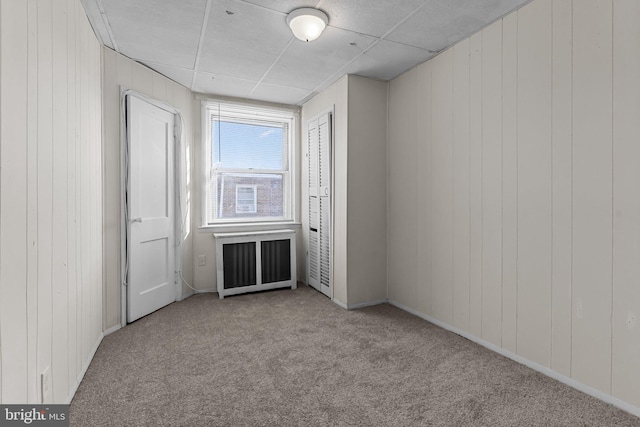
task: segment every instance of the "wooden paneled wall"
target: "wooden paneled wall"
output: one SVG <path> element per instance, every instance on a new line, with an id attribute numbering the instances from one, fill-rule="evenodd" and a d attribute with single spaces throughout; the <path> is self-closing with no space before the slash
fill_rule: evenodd
<path id="1" fill-rule="evenodd" d="M 536 0 L 391 82 L 389 106 L 389 239 L 388 272 L 389 299 L 397 303 L 632 405 L 640 408 L 640 261 L 640 143 L 640 3 L 636 0 Z"/>
<path id="2" fill-rule="evenodd" d="M 79 0 L 0 0 L 0 403 L 64 403 L 71 398 L 102 337 L 102 231 L 101 146 L 101 51 Z M 41 375 L 49 367 L 51 393 L 41 394 Z"/>

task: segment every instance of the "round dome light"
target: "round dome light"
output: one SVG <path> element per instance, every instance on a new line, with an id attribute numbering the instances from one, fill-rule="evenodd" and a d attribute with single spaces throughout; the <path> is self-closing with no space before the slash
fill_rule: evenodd
<path id="1" fill-rule="evenodd" d="M 295 37 L 306 42 L 312 41 L 318 38 L 325 28 L 328 22 L 328 18 L 326 14 L 318 9 L 308 8 L 302 8 L 291 11 L 287 17 L 287 23 L 291 29 Z"/>

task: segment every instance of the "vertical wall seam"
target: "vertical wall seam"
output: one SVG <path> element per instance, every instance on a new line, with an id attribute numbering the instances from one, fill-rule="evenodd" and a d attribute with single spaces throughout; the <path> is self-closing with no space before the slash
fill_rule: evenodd
<path id="1" fill-rule="evenodd" d="M 571 194 L 570 192 L 571 202 L 570 214 L 571 218 L 571 246 L 570 299 L 570 345 L 569 376 L 573 378 L 573 295 L 574 247 L 574 197 L 573 193 L 574 189 L 574 154 L 573 150 L 574 134 L 574 113 L 573 109 L 574 99 L 573 83 L 574 69 L 574 17 L 573 0 L 571 0 L 571 79 L 571 125 L 571 163 L 570 167 L 571 185 Z"/>
<path id="2" fill-rule="evenodd" d="M 555 111 L 554 94 L 554 75 L 555 65 L 554 60 L 555 46 L 554 39 L 555 33 L 554 29 L 555 15 L 553 9 L 553 5 L 551 2 L 551 68 L 550 72 L 551 110 L 550 124 L 551 134 L 550 142 L 551 146 L 550 153 L 551 169 L 550 192 L 550 208 L 551 221 L 550 240 L 551 244 L 550 259 L 550 293 L 549 297 L 550 301 L 550 309 L 549 313 L 550 319 L 550 327 L 549 336 L 550 340 L 549 347 L 549 367 L 553 368 L 554 316 L 554 301 L 553 297 L 554 287 L 554 271 L 555 273 L 554 252 L 555 248 L 554 241 L 555 216 L 554 205 L 554 193 L 553 189 L 555 177 L 554 158 L 554 149 L 555 145 L 554 134 L 554 115 Z"/>
<path id="3" fill-rule="evenodd" d="M 452 280 L 452 288 L 451 292 L 452 296 L 451 313 L 451 325 L 456 325 L 455 309 L 456 301 L 455 297 L 456 281 L 455 267 L 456 263 L 456 240 L 455 235 L 456 187 L 455 182 L 456 162 L 455 147 L 456 143 L 455 122 L 456 99 L 455 92 L 455 86 L 456 82 L 455 75 L 455 63 L 456 53 L 455 46 L 451 48 L 451 66 L 450 70 L 451 74 L 451 146 L 452 156 L 451 181 L 452 189 L 451 193 L 452 197 L 452 208 L 451 212 L 452 228 L 452 260 L 451 264 Z"/>
<path id="4" fill-rule="evenodd" d="M 386 228 L 385 232 L 387 244 L 387 250 L 385 255 L 386 259 L 386 298 L 391 301 L 389 282 L 390 284 L 389 273 L 390 269 L 389 242 L 391 241 L 390 234 L 390 199 L 389 195 L 390 181 L 390 141 L 391 137 L 390 128 L 390 110 L 391 82 L 386 82 L 386 125 L 385 164 L 386 168 L 385 172 L 386 182 L 385 198 L 386 202 Z M 302 137 L 301 136 L 300 141 L 301 148 L 300 153 L 301 164 L 300 167 L 301 177 L 303 174 L 303 170 L 305 161 L 302 156 L 304 152 Z M 300 190 L 299 194 L 302 200 L 302 192 L 303 183 L 300 181 Z M 300 126 L 302 129 L 302 117 L 300 117 Z M 306 265 L 306 255 L 305 258 L 305 270 L 307 270 Z M 308 271 L 305 271 L 305 274 L 308 278 Z M 308 199 L 304 201 L 308 204 Z M 301 222 L 303 222 L 301 213 Z M 303 201 L 301 200 L 301 206 Z"/>
<path id="5" fill-rule="evenodd" d="M 484 222 L 484 200 L 483 196 L 484 184 L 484 164 L 483 160 L 484 148 L 484 110 L 482 105 L 484 93 L 483 86 L 484 44 L 484 29 L 480 34 L 480 53 L 479 57 L 480 65 L 479 69 L 480 77 L 480 85 L 479 89 L 480 97 L 480 130 L 479 134 L 480 144 L 479 143 L 480 151 L 480 243 L 480 294 L 480 338 L 483 334 L 484 296 Z"/>
<path id="6" fill-rule="evenodd" d="M 37 335 L 37 327 L 39 320 L 39 302 L 37 297 L 38 291 L 37 286 L 39 281 L 38 278 L 38 260 L 39 258 L 37 241 L 39 237 L 37 215 L 38 217 L 38 181 L 36 177 L 35 182 L 35 195 L 34 197 L 35 205 L 34 209 L 36 213 L 35 224 L 31 224 L 35 231 L 35 240 L 33 243 L 36 248 L 35 253 L 35 260 L 31 260 L 36 264 L 33 270 L 35 273 L 34 285 L 35 291 L 35 297 L 32 302 L 35 306 L 35 328 L 36 334 L 35 345 L 35 349 L 32 354 L 27 353 L 28 356 L 35 357 L 35 364 L 36 372 L 33 372 L 34 378 L 36 378 L 36 383 L 33 385 L 36 392 L 35 399 L 40 395 L 37 389 L 37 357 L 39 350 Z M 38 71 L 38 60 L 39 42 L 38 35 L 39 31 L 38 24 L 38 4 L 34 3 L 35 18 L 34 19 L 36 31 L 35 39 L 36 63 L 31 66 Z M 36 166 L 36 174 L 37 174 L 39 135 L 39 129 L 35 125 L 34 145 L 35 143 L 35 158 L 33 161 Z M 39 110 L 37 107 L 37 96 L 36 98 L 35 118 L 33 121 L 37 124 L 39 120 Z M 27 299 L 26 303 L 27 309 L 27 317 L 29 312 L 29 300 L 27 295 Z M 37 94 L 38 78 L 36 70 L 36 96 Z M 30 328 L 27 326 L 27 334 L 30 335 Z M 27 378 L 30 376 L 27 370 Z M 29 325 L 28 320 L 26 325 Z"/>
<path id="7" fill-rule="evenodd" d="M 428 285 L 429 289 L 428 312 L 433 316 L 433 286 L 434 282 L 433 277 L 433 255 L 434 251 L 433 244 L 433 222 L 434 220 L 433 213 L 433 132 L 433 69 L 430 65 L 428 69 L 429 93 L 430 97 L 429 102 L 429 120 L 428 118 L 429 129 L 428 133 L 429 137 L 429 141 L 428 145 L 429 149 L 429 185 L 431 188 L 429 191 L 429 235 L 430 239 L 429 246 L 429 276 Z"/>
<path id="8" fill-rule="evenodd" d="M 2 317 L 0 314 L 0 402 L 3 402 L 2 397 L 3 384 L 2 375 Z M 2 58 L 2 35 L 0 31 L 0 100 L 2 99 L 2 68 L 1 64 L 3 63 Z M 0 264 L 2 259 L 2 227 L 0 222 Z M 2 131 L 2 104 L 0 101 L 0 135 L 1 137 Z M 0 3 L 0 25 L 2 21 L 2 3 Z M 0 159 L 2 156 L 2 146 L 0 141 Z M 0 189 L 2 185 L 2 175 L 0 172 Z M 0 196 L 0 213 L 2 209 L 2 199 Z M 0 286 L 0 298 L 2 293 L 2 289 Z"/>
<path id="9" fill-rule="evenodd" d="M 614 98 L 615 88 L 614 84 L 615 78 L 614 72 L 615 66 L 615 53 L 614 32 L 615 2 L 611 2 L 611 7 L 611 151 L 612 155 L 611 160 L 611 287 L 610 318 L 610 365 L 609 388 L 609 394 L 612 394 L 613 388 L 613 373 L 614 333 L 615 328 L 614 308 L 615 289 L 614 280 L 614 252 L 615 230 L 614 226 L 615 222 L 615 164 L 615 135 L 614 131 L 615 127 L 615 116 L 614 111 L 615 107 Z"/>
<path id="10" fill-rule="evenodd" d="M 472 218 L 472 193 L 471 154 L 471 113 L 472 109 L 471 94 L 471 61 L 472 47 L 469 41 L 468 55 L 469 59 L 467 66 L 468 86 L 467 112 L 468 116 L 467 144 L 468 176 L 468 214 L 469 241 L 468 250 L 469 255 L 468 257 L 467 266 L 469 273 L 467 287 L 467 331 L 471 332 L 471 268 L 472 250 L 471 246 Z"/>
<path id="11" fill-rule="evenodd" d="M 69 59 L 69 38 L 70 28 L 69 21 L 71 18 L 71 9 L 67 0 L 67 15 L 65 45 L 67 49 L 67 55 L 65 59 L 66 63 L 67 97 L 66 108 L 67 128 L 65 164 L 66 176 L 65 185 L 67 197 L 65 201 L 66 205 L 66 237 L 67 241 L 66 250 L 66 282 L 67 308 L 66 319 L 67 341 L 65 347 L 67 354 L 67 358 L 65 362 L 67 371 L 66 374 L 66 380 L 68 385 L 67 394 L 72 388 L 74 384 L 68 383 L 70 370 L 69 364 L 70 357 L 70 345 L 71 339 L 69 319 L 70 306 L 69 302 L 70 296 L 70 281 L 69 277 L 70 271 L 69 267 L 70 263 L 69 238 L 70 233 L 69 228 L 69 196 L 69 150 L 71 135 L 69 124 L 69 88 L 70 84 Z"/>
<path id="12" fill-rule="evenodd" d="M 501 141 L 500 162 L 501 166 L 500 170 L 501 212 L 500 242 L 501 252 L 500 261 L 501 265 L 500 286 L 500 347 L 504 348 L 503 324 L 504 322 L 504 238 L 504 177 L 504 17 L 500 21 L 501 36 L 500 43 L 500 95 L 500 135 Z"/>
<path id="13" fill-rule="evenodd" d="M 516 26 L 515 31 L 515 73 L 515 144 L 516 163 L 515 165 L 516 175 L 516 190 L 515 194 L 516 198 L 516 236 L 515 285 L 515 353 L 518 354 L 518 312 L 519 302 L 518 298 L 519 282 L 519 128 L 518 124 L 519 120 L 519 112 L 518 108 L 519 102 L 519 15 L 520 11 L 516 11 L 515 22 Z"/>
<path id="14" fill-rule="evenodd" d="M 50 336 L 48 365 L 49 367 L 49 374 L 51 378 L 50 387 L 50 394 L 53 399 L 53 389 L 53 372 L 54 368 L 53 363 L 53 313 L 54 307 L 53 303 L 54 299 L 54 287 L 53 274 L 54 270 L 53 229 L 54 183 L 55 170 L 54 167 L 55 163 L 53 146 L 55 145 L 53 131 L 55 124 L 54 122 L 55 116 L 53 112 L 54 108 L 53 88 L 54 82 L 53 78 L 54 60 L 55 62 L 53 47 L 54 30 L 53 21 L 53 10 L 49 16 L 51 33 L 48 41 L 51 54 L 50 70 L 47 71 L 51 78 L 51 108 L 50 112 L 51 118 L 51 141 L 50 139 L 52 157 L 49 160 L 51 163 L 50 187 L 51 185 L 49 211 L 51 218 L 51 226 L 48 232 L 51 244 L 49 258 L 50 269 L 49 274 L 50 278 L 49 285 L 51 317 L 48 326 Z M 51 0 L 50 7 L 55 7 Z M 44 395 L 42 399 L 44 403 Z"/>
<path id="15" fill-rule="evenodd" d="M 455 207 L 456 201 L 455 172 L 456 166 L 455 159 L 456 155 L 455 146 L 455 89 L 454 91 L 455 83 L 455 54 L 453 48 L 451 48 L 451 64 L 449 71 L 451 78 L 451 164 L 451 324 L 456 325 L 455 312 L 456 295 L 455 290 L 456 286 L 455 275 L 455 255 L 456 251 L 455 226 Z"/>

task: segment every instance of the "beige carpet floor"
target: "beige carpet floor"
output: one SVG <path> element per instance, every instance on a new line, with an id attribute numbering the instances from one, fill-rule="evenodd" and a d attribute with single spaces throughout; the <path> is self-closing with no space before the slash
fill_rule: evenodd
<path id="1" fill-rule="evenodd" d="M 70 418 L 72 426 L 640 426 L 640 419 L 575 390 L 388 304 L 351 311 L 343 310 L 322 295 L 304 285 L 295 290 L 280 290 L 218 299 L 216 294 L 203 294 L 172 304 L 104 338 L 71 404 Z"/>

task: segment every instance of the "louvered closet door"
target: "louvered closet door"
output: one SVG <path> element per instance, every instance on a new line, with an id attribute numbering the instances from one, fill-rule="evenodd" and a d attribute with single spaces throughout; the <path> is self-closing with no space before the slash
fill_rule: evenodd
<path id="1" fill-rule="evenodd" d="M 309 284 L 328 296 L 332 297 L 331 276 L 331 169 L 331 114 L 326 114 L 308 123 L 309 197 L 309 233 L 308 266 Z"/>

